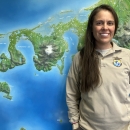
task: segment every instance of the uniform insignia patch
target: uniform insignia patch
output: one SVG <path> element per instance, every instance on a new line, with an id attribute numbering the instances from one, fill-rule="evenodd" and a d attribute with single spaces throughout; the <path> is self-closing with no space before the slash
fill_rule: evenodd
<path id="1" fill-rule="evenodd" d="M 113 65 L 117 67 L 120 67 L 122 65 L 121 58 L 115 57 L 113 61 Z"/>

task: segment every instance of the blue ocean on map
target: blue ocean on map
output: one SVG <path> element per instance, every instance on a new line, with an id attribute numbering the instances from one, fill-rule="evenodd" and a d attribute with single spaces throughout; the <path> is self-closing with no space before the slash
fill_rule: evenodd
<path id="1" fill-rule="evenodd" d="M 70 66 L 72 62 L 72 57 L 77 51 L 78 39 L 77 35 L 70 30 L 69 30 L 64 33 L 63 38 L 68 44 L 68 51 L 65 52 L 63 56 L 64 58 L 64 65 L 63 74 L 60 74 L 60 71 L 57 66 L 53 66 L 51 70 L 47 72 L 42 71 L 38 71 L 35 66 L 33 61 L 33 57 L 35 54 L 33 45 L 31 41 L 20 39 L 15 47 L 23 54 L 26 60 L 26 64 L 21 65 L 9 70 L 5 72 L 0 72 L 0 82 L 7 82 L 10 87 L 10 95 L 12 96 L 12 100 L 7 99 L 3 97 L 5 93 L 0 93 L 0 105 L 1 103 L 0 112 L 0 130 L 19 130 L 23 127 L 27 130 L 71 130 L 71 125 L 69 122 L 66 103 L 65 91 L 66 79 Z M 38 5 L 38 3 L 33 1 L 34 5 L 30 4 L 32 0 L 24 1 L 20 0 L 20 3 L 16 2 L 12 3 L 8 1 L 7 3 L 3 1 L 0 6 L 6 14 L 0 14 L 3 19 L 3 25 L 0 25 L 1 30 L 0 31 L 1 34 L 6 34 L 6 36 L 0 39 L 0 54 L 5 53 L 8 58 L 10 58 L 10 55 L 8 51 L 9 41 L 9 34 L 13 31 L 20 29 L 29 28 L 33 28 L 38 25 L 39 22 L 43 22 L 51 16 L 58 14 L 61 10 L 65 10 L 69 9 L 73 10 L 77 13 L 82 7 L 86 7 L 91 5 L 97 2 L 96 0 L 92 0 L 91 2 L 86 2 L 86 0 L 82 0 L 76 4 L 74 0 L 69 0 L 63 1 L 63 5 L 59 0 L 55 0 L 55 2 L 44 0 L 47 6 L 43 10 L 41 4 L 37 7 L 34 6 L 35 4 Z M 7 21 L 10 17 L 4 18 L 7 14 L 6 15 L 7 10 L 13 20 Z M 21 7 L 25 9 L 26 13 L 22 10 L 23 12 L 21 16 L 18 16 L 21 14 L 19 10 Z M 78 16 L 81 21 L 85 20 L 85 17 Z M 16 15 L 17 16 L 13 16 L 10 11 L 12 9 Z M 57 64 L 61 65 L 61 60 L 57 61 Z M 7 5 L 5 10 L 1 5 Z M 28 8 L 25 7 L 25 3 L 28 4 Z M 36 0 L 44 4 L 41 0 Z M 30 11 L 33 6 L 33 12 Z M 16 21 L 20 18 L 21 20 Z M 28 11 L 28 15 L 26 14 Z M 23 21 L 26 20 L 26 22 Z"/>
<path id="2" fill-rule="evenodd" d="M 9 70 L 5 73 L 0 73 L 1 81 L 6 81 L 14 85 L 15 86 L 11 86 L 11 94 L 13 97 L 12 101 L 3 98 L 0 102 L 4 105 L 2 105 L 2 110 L 0 109 L 1 110 L 3 114 L 1 117 L 0 122 L 4 124 L 6 121 L 11 129 L 11 124 L 13 130 L 14 124 L 18 119 L 20 121 L 20 125 L 26 126 L 27 129 L 30 129 L 30 124 L 34 125 L 36 123 L 35 127 L 36 126 L 43 128 L 48 124 L 49 126 L 51 122 L 51 128 L 54 124 L 55 130 L 56 128 L 56 123 L 58 128 L 60 126 L 65 128 L 60 122 L 60 120 L 67 121 L 67 113 L 64 111 L 67 109 L 65 104 L 65 81 L 68 71 L 70 65 L 72 60 L 72 56 L 77 52 L 78 37 L 70 31 L 69 31 L 64 35 L 64 39 L 68 42 L 69 46 L 69 51 L 64 53 L 65 61 L 65 66 L 64 70 L 63 75 L 61 75 L 57 67 L 53 67 L 51 71 L 47 72 L 39 71 L 37 71 L 34 65 L 33 58 L 34 52 L 33 47 L 30 41 L 23 41 L 18 43 L 17 46 L 24 46 L 18 50 L 25 56 L 26 60 L 26 64 L 21 66 L 18 66 L 11 70 Z M 7 122 L 7 120 L 8 120 L 8 116 L 12 118 Z M 17 112 L 17 116 L 15 116 L 15 112 Z M 8 115 L 6 119 L 5 114 Z M 33 125 L 33 129 L 38 129 L 34 127 Z M 4 128 L 3 126 L 3 130 L 8 127 Z M 27 119 L 27 124 L 25 123 L 26 121 Z M 51 121 L 50 123 L 50 119 L 51 117 Z M 24 48 L 26 47 L 27 49 Z M 51 96 L 51 101 L 50 99 Z M 42 124 L 43 126 L 40 125 Z"/>

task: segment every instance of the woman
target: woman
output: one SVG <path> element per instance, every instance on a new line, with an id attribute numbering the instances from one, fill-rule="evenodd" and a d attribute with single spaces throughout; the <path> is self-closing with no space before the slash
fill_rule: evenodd
<path id="1" fill-rule="evenodd" d="M 115 34 L 118 27 L 118 18 L 116 13 L 112 7 L 108 5 L 103 4 L 95 8 L 91 13 L 89 17 L 85 38 L 85 43 L 83 49 L 74 56 L 73 62 L 68 74 L 66 86 L 66 98 L 69 111 L 69 117 L 70 121 L 73 125 L 73 129 L 80 130 L 129 130 L 130 114 L 130 87 L 129 83 L 130 63 L 130 50 L 124 48 L 118 47 L 114 42 L 113 44 L 112 39 Z"/>

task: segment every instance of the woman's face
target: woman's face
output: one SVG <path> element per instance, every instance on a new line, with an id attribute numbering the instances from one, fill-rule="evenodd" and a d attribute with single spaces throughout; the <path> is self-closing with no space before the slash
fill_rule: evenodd
<path id="1" fill-rule="evenodd" d="M 101 49 L 101 48 L 105 49 L 110 48 L 111 44 L 110 44 L 112 39 L 114 35 L 115 29 L 115 21 L 113 16 L 112 13 L 107 10 L 102 10 L 100 11 L 95 15 L 93 23 L 93 35 L 96 41 L 96 48 Z"/>

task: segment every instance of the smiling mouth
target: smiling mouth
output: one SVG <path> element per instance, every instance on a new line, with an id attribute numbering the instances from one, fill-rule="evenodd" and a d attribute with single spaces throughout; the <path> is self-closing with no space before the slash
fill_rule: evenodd
<path id="1" fill-rule="evenodd" d="M 108 33 L 106 34 L 107 33 L 103 33 L 99 35 L 104 36 L 105 36 L 105 37 L 109 35 Z"/>

